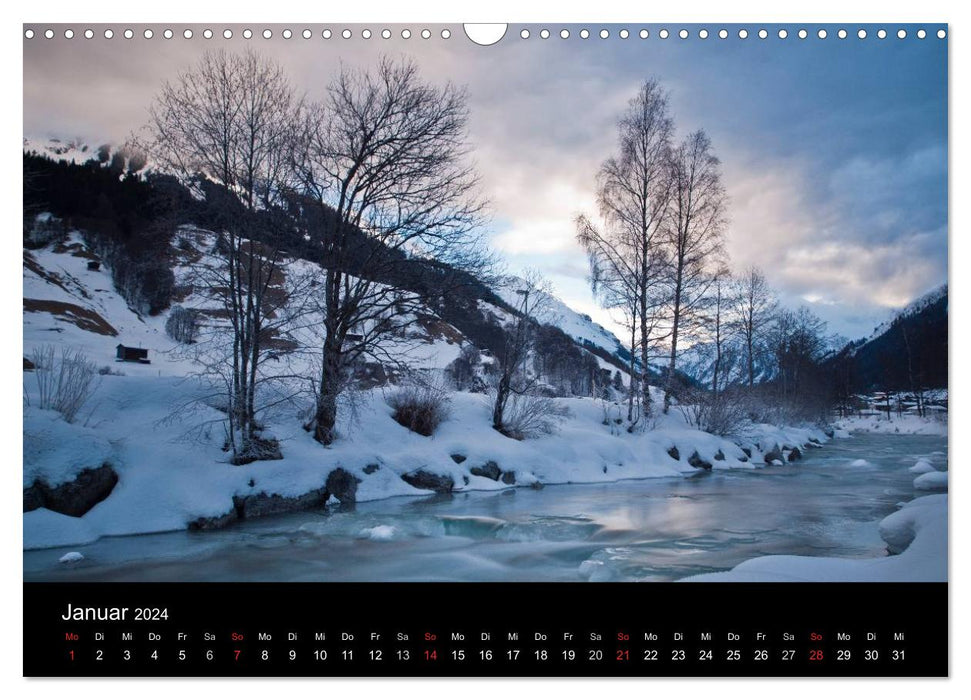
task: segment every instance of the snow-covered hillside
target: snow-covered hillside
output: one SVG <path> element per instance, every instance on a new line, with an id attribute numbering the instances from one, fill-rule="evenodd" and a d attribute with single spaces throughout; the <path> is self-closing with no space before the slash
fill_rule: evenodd
<path id="1" fill-rule="evenodd" d="M 448 417 L 431 438 L 412 433 L 395 421 L 386 399 L 389 386 L 356 391 L 355 410 L 342 412 L 338 441 L 324 449 L 302 427 L 301 415 L 311 398 L 297 395 L 260 415 L 268 434 L 281 440 L 283 459 L 233 467 L 224 452 L 223 415 L 214 405 L 211 387 L 195 376 L 199 368 L 191 350 L 169 338 L 164 329 L 170 310 L 154 317 L 133 312 L 114 288 L 106 267 L 88 269 L 97 258 L 76 231 L 44 247 L 25 251 L 23 276 L 25 369 L 33 350 L 47 345 L 78 350 L 103 369 L 96 391 L 73 425 L 37 405 L 36 377 L 25 371 L 24 466 L 25 505 L 28 491 L 50 489 L 106 465 L 118 476 L 111 493 L 78 518 L 40 507 L 24 514 L 25 548 L 39 548 L 88 541 L 102 536 L 181 529 L 195 523 L 211 526 L 282 509 L 438 491 L 463 491 L 694 474 L 703 469 L 755 468 L 771 461 L 786 463 L 793 450 L 826 441 L 821 430 L 752 425 L 744 435 L 730 440 L 693 429 L 679 411 L 655 419 L 644 431 L 629 433 L 623 429 L 624 406 L 590 398 L 556 399 L 568 413 L 556 433 L 518 442 L 491 429 L 489 398 L 484 394 L 453 392 Z M 225 322 L 202 290 L 193 286 L 193 270 L 207 264 L 214 242 L 213 234 L 186 226 L 177 233 L 170 253 L 179 304 L 200 310 L 210 330 Z M 467 339 L 428 311 L 419 315 L 400 341 L 420 368 L 440 369 L 451 363 Z M 281 348 L 311 350 L 318 319 L 304 317 L 300 328 L 280 329 Z M 610 337 L 558 302 L 557 308 L 574 334 L 609 347 Z M 115 362 L 116 344 L 148 349 L 150 364 Z M 292 353 L 290 372 L 312 377 L 314 352 Z M 311 264 L 297 259 L 286 266 L 286 274 L 297 277 Z M 277 283 L 285 294 L 286 277 Z"/>

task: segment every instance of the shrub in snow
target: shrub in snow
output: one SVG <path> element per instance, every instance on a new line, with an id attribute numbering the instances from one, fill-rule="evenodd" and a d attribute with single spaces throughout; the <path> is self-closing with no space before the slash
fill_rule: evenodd
<path id="1" fill-rule="evenodd" d="M 199 320 L 199 313 L 194 309 L 190 309 L 180 306 L 174 306 L 171 311 L 165 326 L 166 333 L 173 339 L 184 344 L 190 344 L 195 343 Z"/>
<path id="2" fill-rule="evenodd" d="M 410 385 L 396 389 L 387 398 L 388 405 L 393 409 L 393 417 L 398 423 L 412 431 L 424 436 L 431 436 L 437 428 L 449 416 L 450 400 L 447 392 L 440 386 L 430 385 Z"/>
<path id="3" fill-rule="evenodd" d="M 244 441 L 245 442 L 232 458 L 232 463 L 236 465 L 245 465 L 256 461 L 279 460 L 283 458 L 278 439 L 272 438 L 266 438 L 259 436 L 253 436 Z"/>
<path id="4" fill-rule="evenodd" d="M 54 410 L 61 414 L 68 423 L 72 423 L 81 409 L 97 388 L 95 378 L 98 372 L 95 364 L 91 362 L 80 352 L 67 347 L 62 348 L 60 354 L 56 354 L 54 346 L 48 345 L 34 350 L 30 358 L 35 367 L 34 372 L 37 387 L 38 407 L 47 410 Z"/>
<path id="5" fill-rule="evenodd" d="M 508 437 L 518 440 L 522 440 L 555 433 L 560 423 L 571 415 L 569 409 L 551 397 L 532 394 L 512 394 L 505 408 L 502 433 Z"/>
<path id="6" fill-rule="evenodd" d="M 696 390 L 682 390 L 679 409 L 689 424 L 703 431 L 723 436 L 737 436 L 744 425 L 749 422 L 749 403 L 737 392 L 726 390 L 717 393 L 701 389 Z"/>

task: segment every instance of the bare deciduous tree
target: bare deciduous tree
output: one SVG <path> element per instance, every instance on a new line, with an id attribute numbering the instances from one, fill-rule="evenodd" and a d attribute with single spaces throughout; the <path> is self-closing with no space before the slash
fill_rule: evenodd
<path id="1" fill-rule="evenodd" d="M 719 161 L 713 153 L 710 140 L 704 131 L 699 130 L 688 136 L 670 155 L 671 202 L 668 219 L 663 230 L 670 272 L 671 293 L 670 298 L 670 352 L 663 411 L 668 412 L 675 382 L 679 337 L 692 325 L 696 313 L 705 302 L 707 292 L 713 278 L 713 265 L 719 264 L 723 246 L 726 197 L 720 174 Z"/>
<path id="2" fill-rule="evenodd" d="M 766 353 L 766 339 L 777 308 L 777 301 L 761 270 L 756 267 L 751 267 L 740 277 L 735 280 L 733 295 L 735 306 L 734 321 L 742 345 L 747 383 L 750 388 L 755 384 L 756 366 Z"/>
<path id="3" fill-rule="evenodd" d="M 589 256 L 591 286 L 604 306 L 619 310 L 624 314 L 632 339 L 632 353 L 640 352 L 640 386 L 644 412 L 650 409 L 650 393 L 646 376 L 650 363 L 652 349 L 658 341 L 660 294 L 663 285 L 664 251 L 661 245 L 662 225 L 667 217 L 671 199 L 671 182 L 668 164 L 673 125 L 668 113 L 667 97 L 656 80 L 648 80 L 642 86 L 618 124 L 618 154 L 604 162 L 599 171 L 597 183 L 598 208 L 603 223 L 599 227 L 583 216 L 577 222 L 577 238 Z M 633 396 L 629 396 L 628 420 L 634 422 Z M 630 371 L 635 376 L 633 356 Z"/>
<path id="4" fill-rule="evenodd" d="M 222 51 L 206 53 L 193 68 L 163 86 L 150 109 L 151 154 L 159 165 L 176 174 L 218 213 L 220 240 L 214 252 L 221 260 L 221 267 L 204 271 L 200 281 L 220 305 L 232 330 L 231 350 L 208 365 L 222 372 L 226 359 L 231 369 L 226 383 L 228 422 L 227 441 L 235 462 L 247 461 L 260 452 L 257 446 L 256 399 L 261 362 L 267 352 L 265 344 L 272 333 L 265 323 L 283 304 L 273 294 L 282 277 L 281 252 L 274 244 L 274 227 L 285 225 L 273 212 L 292 187 L 292 151 L 302 106 L 281 66 L 255 53 L 231 54 Z"/>
<path id="5" fill-rule="evenodd" d="M 439 88 L 423 83 L 414 62 L 382 59 L 374 70 L 341 69 L 322 103 L 310 107 L 296 163 L 304 196 L 318 206 L 318 225 L 310 234 L 318 239 L 324 251 L 321 264 L 324 281 L 318 300 L 324 316 L 321 373 L 314 415 L 308 426 L 316 440 L 326 445 L 334 441 L 339 398 L 349 365 L 363 356 L 382 356 L 385 341 L 410 322 L 409 312 L 417 310 L 428 297 L 426 281 L 420 278 L 434 266 L 416 263 L 433 261 L 437 271 L 474 268 L 485 262 L 477 229 L 483 205 L 476 195 L 476 175 L 468 162 L 466 94 L 451 85 Z M 442 279 L 431 285 L 441 292 Z"/>

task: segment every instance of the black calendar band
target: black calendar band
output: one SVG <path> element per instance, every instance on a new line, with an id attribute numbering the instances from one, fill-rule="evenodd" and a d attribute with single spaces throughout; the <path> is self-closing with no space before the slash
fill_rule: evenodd
<path id="1" fill-rule="evenodd" d="M 945 583 L 702 584 L 442 583 L 189 583 L 95 584 L 25 583 L 24 675 L 31 676 L 586 676 L 946 676 L 948 672 L 948 589 Z"/>

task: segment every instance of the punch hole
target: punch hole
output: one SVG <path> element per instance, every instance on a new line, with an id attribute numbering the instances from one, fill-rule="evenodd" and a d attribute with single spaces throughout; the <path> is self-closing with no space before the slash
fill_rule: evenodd
<path id="1" fill-rule="evenodd" d="M 709 37 L 709 33 L 707 29 L 701 29 L 698 33 L 699 38 L 703 40 L 707 39 Z"/>
<path id="2" fill-rule="evenodd" d="M 649 32 L 647 29 L 644 29 L 640 30 L 639 35 L 641 39 L 647 39 L 649 36 Z"/>
<path id="3" fill-rule="evenodd" d="M 470 23 L 463 25 L 464 32 L 469 39 L 476 44 L 482 46 L 488 46 L 496 44 L 505 36 L 508 26 L 507 24 L 491 23 Z M 449 38 L 444 35 L 446 30 L 443 31 L 443 38 Z"/>

